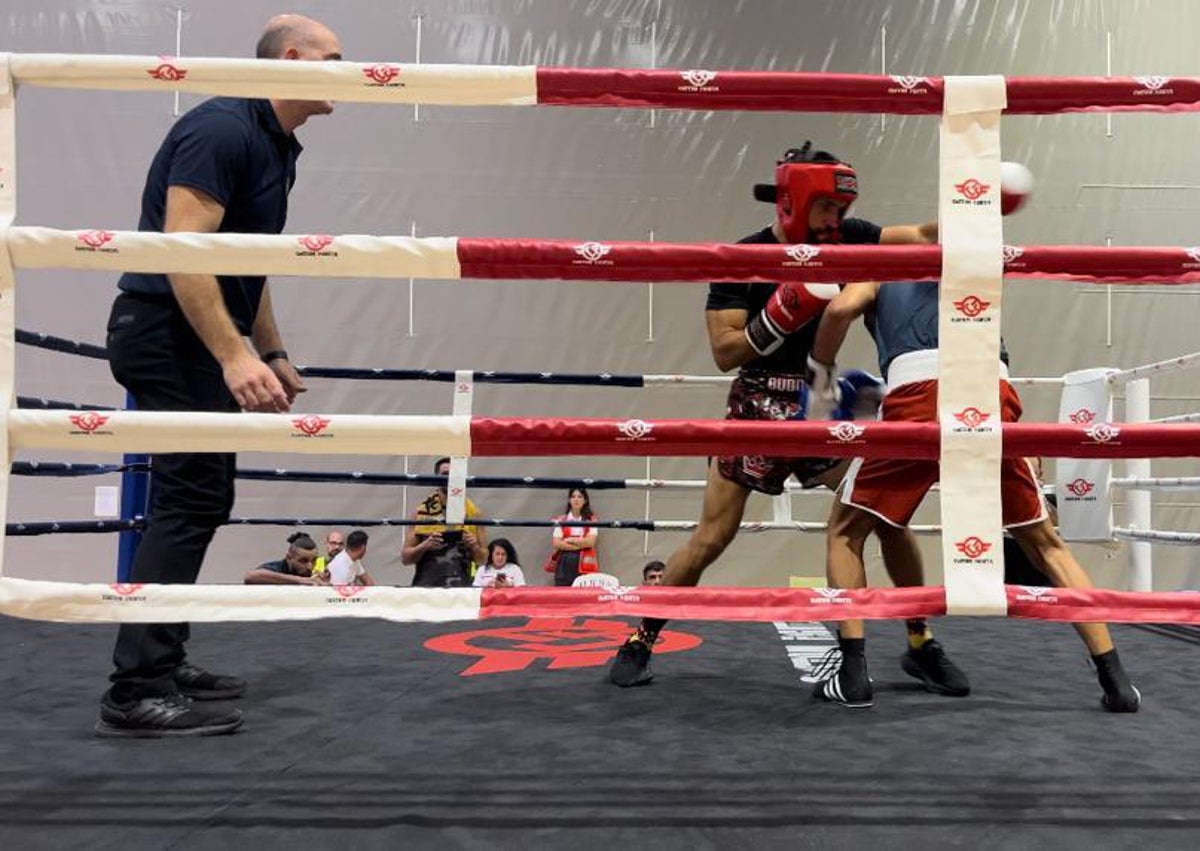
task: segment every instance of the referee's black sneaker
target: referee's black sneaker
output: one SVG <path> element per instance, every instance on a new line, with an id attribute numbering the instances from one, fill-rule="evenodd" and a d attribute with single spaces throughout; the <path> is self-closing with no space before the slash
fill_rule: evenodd
<path id="1" fill-rule="evenodd" d="M 244 723 L 241 711 L 234 709 L 216 710 L 196 707 L 191 699 L 177 693 L 153 695 L 122 702 L 114 700 L 110 692 L 101 699 L 100 718 L 95 727 L 96 734 L 103 737 L 138 738 L 188 737 L 230 734 Z"/>
<path id="2" fill-rule="evenodd" d="M 650 660 L 652 653 L 650 645 L 641 637 L 641 633 L 634 633 L 619 649 L 609 671 L 609 679 L 612 684 L 622 687 L 630 687 L 644 685 L 654 679 L 650 669 Z"/>
<path id="3" fill-rule="evenodd" d="M 938 694 L 956 697 L 964 697 L 970 693 L 970 684 L 964 673 L 948 658 L 942 645 L 935 639 L 929 639 L 918 649 L 911 648 L 901 656 L 901 666 L 905 673 L 922 681 L 926 690 Z"/>
<path id="4" fill-rule="evenodd" d="M 187 662 L 183 662 L 175 669 L 174 680 L 177 688 L 185 696 L 197 700 L 221 700 L 234 699 L 243 695 L 247 686 L 246 681 L 238 677 L 213 674 Z"/>

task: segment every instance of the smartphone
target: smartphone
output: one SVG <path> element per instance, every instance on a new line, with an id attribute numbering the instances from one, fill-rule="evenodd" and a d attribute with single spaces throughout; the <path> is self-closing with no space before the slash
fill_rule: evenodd
<path id="1" fill-rule="evenodd" d="M 463 537 L 463 534 L 461 530 L 446 530 L 441 533 L 443 542 L 447 544 L 457 544 L 461 542 Z"/>

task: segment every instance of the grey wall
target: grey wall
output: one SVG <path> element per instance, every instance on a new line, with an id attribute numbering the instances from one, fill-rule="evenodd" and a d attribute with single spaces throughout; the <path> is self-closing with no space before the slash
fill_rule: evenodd
<path id="1" fill-rule="evenodd" d="M 934 118 L 613 110 L 420 108 L 344 106 L 299 131 L 306 148 L 292 202 L 289 231 L 438 235 L 601 239 L 733 240 L 769 222 L 771 210 L 750 200 L 750 184 L 767 178 L 781 149 L 811 137 L 855 164 L 865 191 L 856 213 L 884 224 L 928 220 L 935 212 L 936 122 Z M 415 60 L 417 15 L 422 16 L 421 62 L 831 71 L 908 74 L 1092 75 L 1105 73 L 1106 33 L 1111 32 L 1113 74 L 1195 75 L 1196 5 L 1190 0 L 958 0 L 879 3 L 856 0 L 447 0 L 293 3 L 339 30 L 351 60 Z M 713 373 L 703 326 L 703 286 L 656 285 L 652 327 L 646 285 L 531 282 L 416 282 L 411 303 L 405 282 L 281 279 L 273 285 L 277 314 L 295 360 L 316 365 L 634 372 Z M 1009 243 L 1194 244 L 1200 165 L 1192 155 L 1195 115 L 1007 117 L 1003 126 L 1005 157 L 1027 161 L 1041 183 L 1031 208 L 1006 222 Z M 19 92 L 19 224 L 133 228 L 146 165 L 173 119 L 173 96 L 27 89 Z M 1016 283 L 1006 289 L 1004 329 L 1018 375 L 1054 375 L 1086 366 L 1125 366 L 1192 351 L 1198 310 L 1191 288 L 1114 289 L 1110 302 L 1102 288 L 1056 282 Z M 182 54 L 249 56 L 263 21 L 281 8 L 261 0 L 5 0 L 0 6 L 0 50 L 174 54 L 177 6 L 182 8 Z M 483 387 L 476 394 L 479 414 L 715 417 L 724 410 L 720 391 Z M 100 343 L 115 281 L 105 274 L 22 272 L 17 321 L 24 328 Z M 400 512 L 400 489 L 246 483 L 239 488 L 237 515 L 384 516 Z M 714 583 L 774 584 L 822 571 L 822 539 L 779 533 L 742 537 L 709 575 Z M 9 541 L 10 576 L 107 580 L 115 558 L 115 537 L 87 536 Z M 382 413 L 448 413 L 448 386 L 312 381 L 301 410 Z M 123 397 L 103 365 L 20 347 L 18 391 L 25 394 L 120 405 Z M 94 480 L 14 480 L 9 520 L 90 517 Z M 230 529 L 218 534 L 204 578 L 230 581 L 251 565 L 280 554 L 287 529 Z M 475 460 L 472 473 L 641 477 L 645 463 L 635 459 Z M 558 493 L 495 491 L 474 494 L 481 507 L 497 516 L 545 517 L 560 510 Z M 401 471 L 405 459 L 245 455 L 243 465 Z M 631 579 L 646 559 L 641 532 L 602 533 L 604 567 Z M 1154 383 L 1157 416 L 1196 409 L 1195 373 L 1177 373 Z M 392 530 L 375 532 L 369 564 L 386 581 L 407 582 L 412 573 L 395 558 L 402 535 Z M 1196 585 L 1191 550 L 1157 549 L 1160 588 Z M 1156 499 L 1155 525 L 1169 529 L 1196 528 L 1200 516 L 1186 496 Z M 642 493 L 597 493 L 595 506 L 606 519 L 642 516 Z M 699 508 L 696 494 L 653 494 L 652 513 L 663 520 L 693 518 Z M 1119 584 L 1125 553 L 1092 547 L 1079 550 L 1102 583 Z M 549 547 L 544 531 L 513 531 L 527 568 L 537 569 Z M 1036 388 L 1025 392 L 1029 419 L 1054 419 L 1057 393 Z M 656 477 L 700 477 L 703 461 L 663 459 L 652 466 Z M 871 367 L 868 341 L 857 331 L 844 362 Z M 665 557 L 684 537 L 660 532 L 649 539 L 649 556 Z M 797 502 L 797 519 L 824 519 L 826 501 Z M 1197 474 L 1190 462 L 1154 464 L 1157 475 Z M 770 519 L 770 501 L 755 499 L 749 517 Z M 917 522 L 937 522 L 936 498 L 929 500 Z M 930 546 L 931 582 L 939 579 L 937 548 Z"/>

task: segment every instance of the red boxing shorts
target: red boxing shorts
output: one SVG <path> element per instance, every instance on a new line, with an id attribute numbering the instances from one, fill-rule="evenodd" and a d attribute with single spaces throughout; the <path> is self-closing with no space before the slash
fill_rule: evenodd
<path id="1" fill-rule="evenodd" d="M 841 499 L 842 503 L 870 512 L 896 527 L 906 527 L 928 491 L 939 479 L 939 462 L 926 460 L 878 459 L 857 458 L 853 461 L 843 481 Z M 1029 462 L 1023 458 L 1002 458 L 1001 465 L 1002 522 L 1006 528 L 1036 523 L 1047 516 L 1039 485 Z M 937 422 L 937 380 L 924 380 L 903 384 L 888 391 L 882 405 L 882 421 Z M 1022 408 L 1018 395 L 1008 382 L 1001 380 L 1000 390 L 1002 422 L 1015 422 L 1020 419 Z"/>
<path id="2" fill-rule="evenodd" d="M 802 375 L 777 373 L 742 371 L 734 380 L 728 395 L 726 419 L 741 420 L 804 420 L 807 389 Z M 718 470 L 722 477 L 751 490 L 770 495 L 782 494 L 788 476 L 794 474 L 803 487 L 816 487 L 817 479 L 842 462 L 841 458 L 794 458 L 751 455 L 747 456 L 724 456 L 718 458 Z"/>

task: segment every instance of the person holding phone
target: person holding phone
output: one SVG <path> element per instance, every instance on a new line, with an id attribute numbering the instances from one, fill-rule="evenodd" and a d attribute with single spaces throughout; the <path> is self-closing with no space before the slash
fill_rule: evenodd
<path id="1" fill-rule="evenodd" d="M 473 586 L 478 587 L 510 588 L 527 585 L 514 545 L 506 538 L 500 538 L 491 542 L 488 548 L 488 557 L 486 563 L 479 567 L 474 577 Z"/>
<path id="2" fill-rule="evenodd" d="M 415 566 L 413 587 L 466 587 L 471 585 L 475 564 L 485 564 L 488 555 L 487 542 L 482 530 L 473 525 L 459 526 L 446 526 L 447 491 L 444 485 L 435 490 L 418 505 L 414 517 L 416 524 L 410 527 L 401 551 L 402 564 Z M 445 478 L 449 476 L 450 458 L 437 459 L 434 465 L 434 473 Z M 466 519 L 479 518 L 479 511 L 471 500 L 466 499 Z"/>

